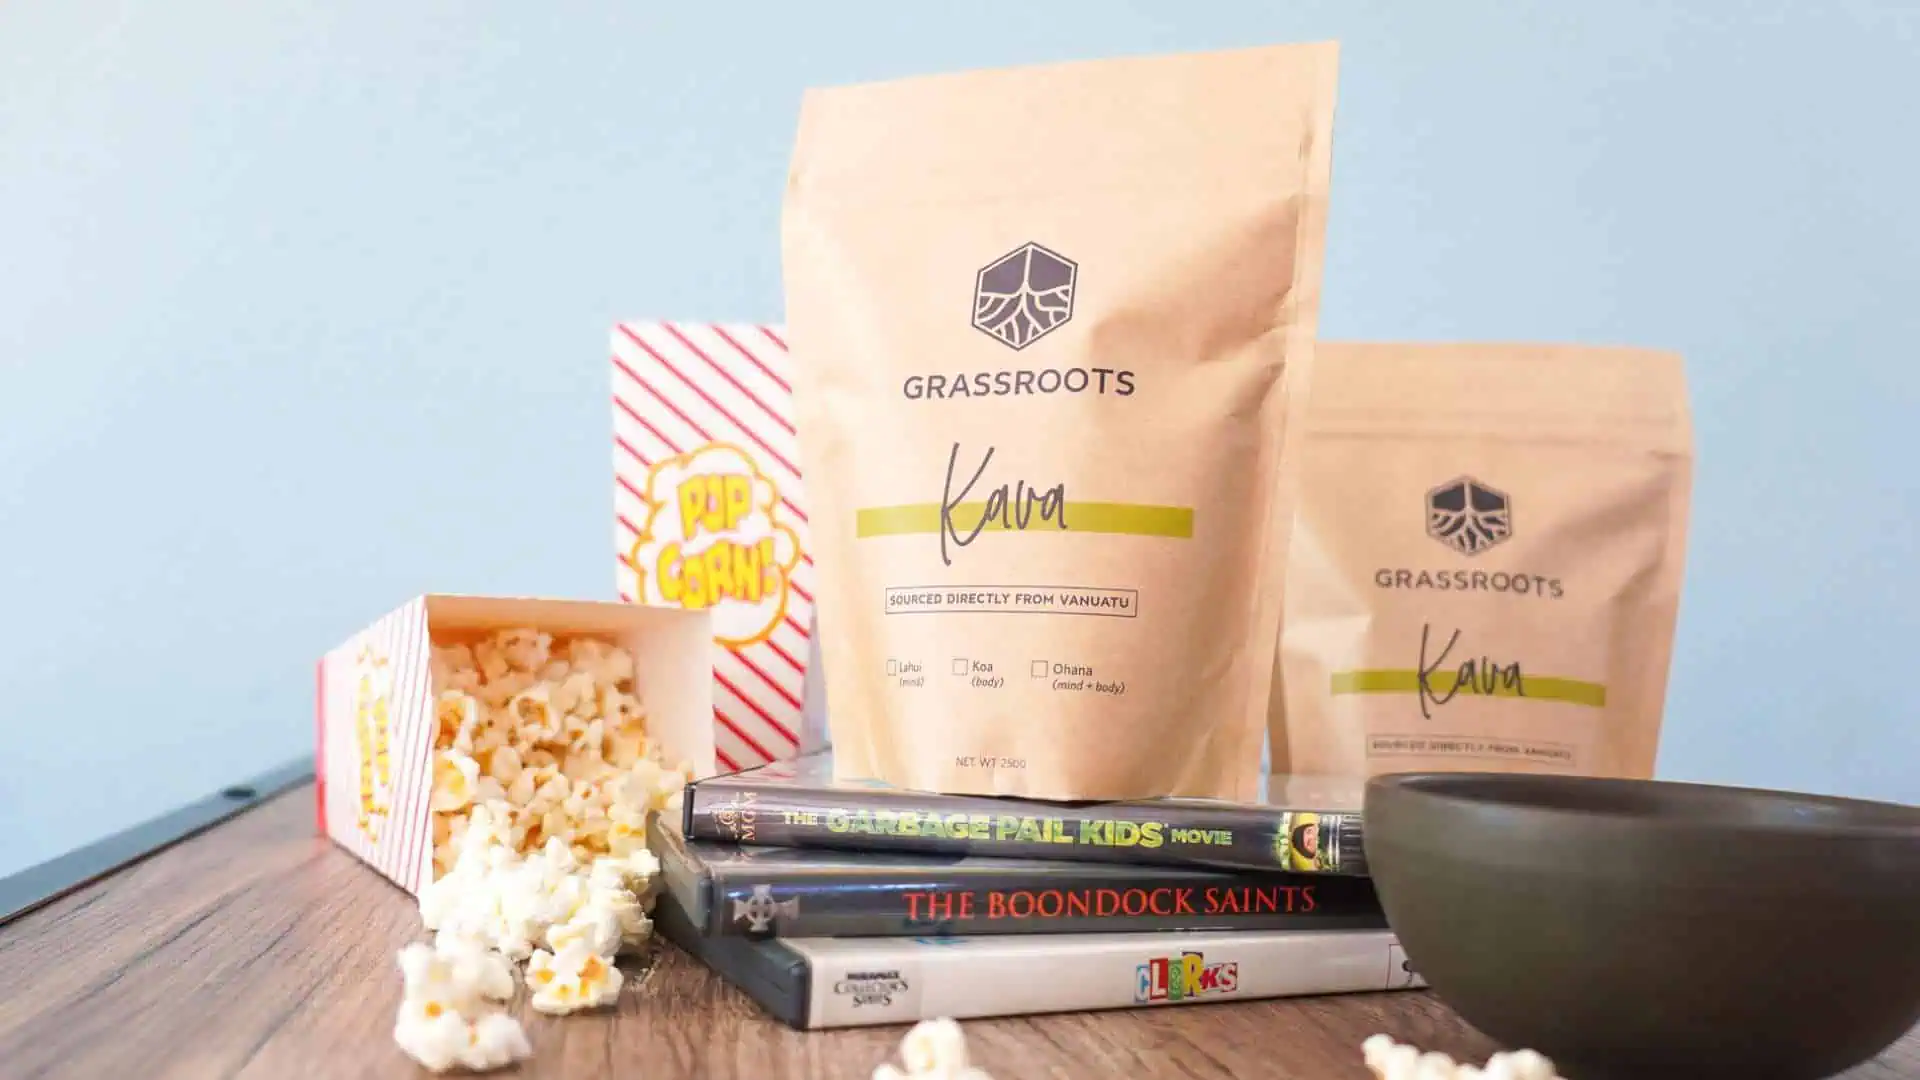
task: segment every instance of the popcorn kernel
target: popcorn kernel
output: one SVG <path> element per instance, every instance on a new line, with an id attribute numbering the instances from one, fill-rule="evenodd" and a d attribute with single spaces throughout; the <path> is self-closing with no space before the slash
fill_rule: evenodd
<path id="1" fill-rule="evenodd" d="M 1369 1071 L 1380 1080 L 1562 1080 L 1551 1060 L 1530 1049 L 1494 1054 L 1483 1067 L 1453 1061 L 1449 1056 L 1438 1052 L 1423 1053 L 1413 1046 L 1398 1043 L 1382 1032 L 1369 1037 L 1361 1043 L 1363 1061 Z"/>

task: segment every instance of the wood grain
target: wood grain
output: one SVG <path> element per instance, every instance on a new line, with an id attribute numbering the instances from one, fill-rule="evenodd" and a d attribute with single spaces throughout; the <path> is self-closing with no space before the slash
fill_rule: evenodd
<path id="1" fill-rule="evenodd" d="M 400 1078 L 429 1076 L 399 1053 L 390 1037 L 401 984 L 394 957 L 401 945 L 423 937 L 411 899 L 312 832 L 311 789 L 303 788 L 0 928 L 0 1074 L 8 1078 Z M 998 1080 L 1031 1077 L 1260 1077 L 1275 1080 L 1366 1080 L 1357 1045 L 1375 1031 L 1467 1059 L 1481 1060 L 1496 1049 L 1427 993 L 1393 993 L 1074 1014 L 966 1023 L 973 1055 Z M 493 1075 L 536 1078 L 717 1077 L 867 1080 L 875 1064 L 894 1057 L 902 1027 L 807 1033 L 786 1029 L 674 947 L 658 941 L 648 956 L 627 965 L 628 984 L 617 1010 L 552 1019 L 514 1003 L 535 1048 L 532 1060 Z M 1849 1080 L 1920 1080 L 1919 1032 L 1848 1076 Z"/>

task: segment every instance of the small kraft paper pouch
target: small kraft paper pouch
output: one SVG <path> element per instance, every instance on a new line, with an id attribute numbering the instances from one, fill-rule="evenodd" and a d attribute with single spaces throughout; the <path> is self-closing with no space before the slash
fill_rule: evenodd
<path id="1" fill-rule="evenodd" d="M 1312 398 L 1282 467 L 1299 474 L 1270 732 L 1274 771 L 1369 776 L 1398 771 L 1523 771 L 1649 779 L 1655 766 L 1681 589 L 1692 485 L 1692 432 L 1682 358 L 1664 350 L 1564 345 L 1337 343 L 1319 342 Z"/>
<path id="2" fill-rule="evenodd" d="M 1337 65 L 1335 44 L 1304 44 L 1174 56 L 1074 62 L 808 91 L 803 102 L 783 214 L 784 274 L 802 456 L 812 502 L 828 717 L 838 774 L 920 790 L 1065 799 L 1254 796 L 1277 623 L 1286 493 L 1276 461 L 1295 388 L 1304 387 L 1318 313 Z"/>
<path id="3" fill-rule="evenodd" d="M 712 618 L 716 759 L 728 770 L 749 768 L 825 747 L 816 714 L 806 708 L 812 646 L 813 577 L 807 502 L 800 475 L 787 343 L 780 324 L 636 321 L 617 323 L 611 332 L 615 574 L 621 599 L 708 612 Z"/>
<path id="4" fill-rule="evenodd" d="M 449 738 L 434 669 L 434 651 L 504 635 L 547 635 L 527 663 L 557 677 L 574 644 L 590 642 L 623 650 L 632 665 L 620 680 L 639 707 L 633 723 L 643 731 L 649 754 L 667 770 L 686 768 L 697 778 L 713 773 L 712 681 L 708 665 L 711 631 L 708 614 L 674 608 L 573 600 L 429 594 L 412 598 L 325 653 L 316 666 L 315 733 L 316 822 L 319 832 L 415 896 L 437 876 L 435 854 L 445 816 L 434 808 L 436 781 Z M 528 691 L 545 696 L 538 677 L 528 673 L 519 678 Z"/>

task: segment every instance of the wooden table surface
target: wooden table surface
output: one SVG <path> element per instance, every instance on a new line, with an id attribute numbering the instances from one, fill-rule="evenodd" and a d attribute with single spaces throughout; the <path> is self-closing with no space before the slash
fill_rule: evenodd
<path id="1" fill-rule="evenodd" d="M 426 1077 L 391 1041 L 401 984 L 394 957 L 402 944 L 425 938 L 412 899 L 313 833 L 311 789 L 303 787 L 0 928 L 0 1077 L 171 1078 Z M 1358 1043 L 1374 1031 L 1479 1062 L 1496 1049 L 1426 992 L 1402 992 L 965 1021 L 973 1056 L 998 1080 L 1029 1077 L 1259 1077 L 1274 1080 L 1366 1080 Z M 584 1079 L 619 1076 L 866 1080 L 881 1060 L 894 1060 L 903 1026 L 802 1034 L 765 1017 L 754 1004 L 666 942 L 656 941 L 648 955 L 626 963 L 629 980 L 616 1010 L 549 1018 L 513 1002 L 535 1050 L 529 1062 L 490 1075 Z M 1920 1079 L 1919 1031 L 1847 1077 L 1852 1080 Z"/>

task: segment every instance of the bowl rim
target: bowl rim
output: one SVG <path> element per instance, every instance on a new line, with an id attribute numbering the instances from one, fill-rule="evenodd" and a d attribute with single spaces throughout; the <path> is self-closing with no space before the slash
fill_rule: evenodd
<path id="1" fill-rule="evenodd" d="M 1386 773 L 1368 778 L 1366 791 L 1390 791 L 1433 802 L 1486 807 L 1512 814 L 1522 814 L 1589 824 L 1639 824 L 1651 827 L 1692 827 L 1704 831 L 1745 834 L 1814 836 L 1841 839 L 1920 839 L 1920 806 L 1889 801 L 1779 789 L 1690 781 L 1541 773 L 1439 770 Z M 1850 821 L 1815 820 L 1763 821 L 1740 820 L 1626 806 L 1564 806 L 1538 801 L 1501 798 L 1500 791 L 1518 789 L 1524 785 L 1688 792 L 1724 799 L 1769 802 L 1789 801 L 1849 811 L 1883 814 L 1911 820 Z"/>

